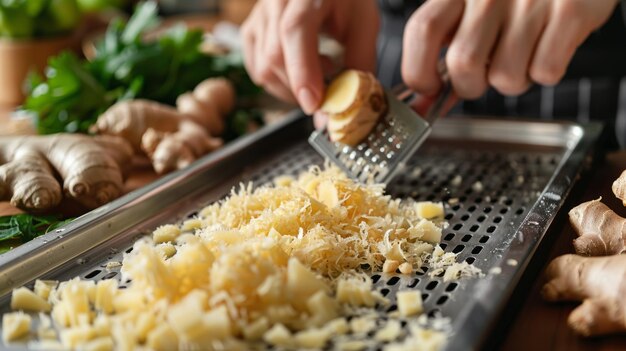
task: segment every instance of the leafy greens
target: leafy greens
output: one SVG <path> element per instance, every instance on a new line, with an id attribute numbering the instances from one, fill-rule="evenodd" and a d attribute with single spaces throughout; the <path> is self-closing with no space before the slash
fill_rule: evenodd
<path id="1" fill-rule="evenodd" d="M 199 30 L 190 30 L 181 25 L 173 27 L 153 41 L 144 39 L 146 32 L 158 23 L 157 6 L 153 1 L 139 4 L 134 14 L 126 24 L 120 19 L 111 22 L 101 42 L 96 46 L 95 57 L 90 61 L 81 60 L 71 53 L 64 53 L 50 60 L 44 79 L 35 75 L 30 78 L 28 84 L 30 92 L 23 109 L 35 114 L 39 135 L 63 132 L 87 132 L 100 114 L 117 101 L 135 98 L 149 99 L 172 105 L 180 94 L 189 91 L 206 78 L 221 76 L 229 78 L 235 85 L 238 97 L 251 97 L 260 91 L 251 81 L 245 71 L 240 55 L 235 53 L 224 56 L 205 55 L 200 49 L 204 34 Z"/>
<path id="2" fill-rule="evenodd" d="M 11 249 L 11 247 L 31 240 L 50 231 L 60 227 L 72 221 L 73 219 L 62 220 L 60 217 L 52 215 L 44 216 L 39 216 L 28 214 L 20 214 L 9 216 L 0 216 L 0 253 L 3 253 Z"/>

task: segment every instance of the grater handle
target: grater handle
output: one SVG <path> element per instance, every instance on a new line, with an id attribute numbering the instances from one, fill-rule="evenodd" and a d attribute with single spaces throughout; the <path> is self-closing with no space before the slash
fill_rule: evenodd
<path id="1" fill-rule="evenodd" d="M 444 61 L 440 60 L 438 64 L 438 72 L 444 85 L 434 100 L 432 100 L 413 91 L 404 84 L 400 84 L 391 90 L 398 100 L 413 107 L 431 126 L 437 118 L 446 113 L 448 109 L 452 107 L 452 102 L 456 100 L 447 68 Z"/>

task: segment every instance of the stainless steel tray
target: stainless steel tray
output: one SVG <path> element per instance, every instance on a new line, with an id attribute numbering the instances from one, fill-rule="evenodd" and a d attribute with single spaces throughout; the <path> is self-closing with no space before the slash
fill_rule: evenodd
<path id="1" fill-rule="evenodd" d="M 547 230 L 587 161 L 601 128 L 595 124 L 583 126 L 567 123 L 447 118 L 438 121 L 430 138 L 412 159 L 407 169 L 390 184 L 388 191 L 395 196 L 446 201 L 448 228 L 444 230 L 442 248 L 459 253 L 459 259 L 472 262 L 487 274 L 484 278 L 444 283 L 442 278 L 421 273 L 405 276 L 373 274 L 377 288 L 394 302 L 396 290 L 413 288 L 422 290 L 426 311 L 431 315 L 438 312 L 451 319 L 453 332 L 447 347 L 451 350 L 479 348 L 485 340 Z M 321 164 L 322 160 L 305 141 L 313 129 L 308 118 L 295 113 L 284 121 L 241 139 L 200 160 L 187 169 L 172 174 L 81 217 L 65 227 L 36 239 L 0 256 L 0 312 L 7 311 L 11 289 L 32 283 L 36 279 L 68 279 L 76 276 L 96 280 L 119 277 L 118 270 L 104 269 L 108 261 L 119 261 L 135 240 L 159 225 L 181 220 L 206 204 L 220 199 L 241 181 L 266 182 L 281 174 L 296 174 L 312 164 Z M 501 274 L 489 274 L 492 267 L 500 267 Z M 458 174 L 463 178 L 459 185 L 455 178 Z"/>

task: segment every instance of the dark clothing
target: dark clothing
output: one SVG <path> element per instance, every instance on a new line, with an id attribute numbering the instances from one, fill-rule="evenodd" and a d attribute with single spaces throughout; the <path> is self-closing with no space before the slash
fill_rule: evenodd
<path id="1" fill-rule="evenodd" d="M 581 122 L 596 120 L 606 122 L 606 147 L 613 148 L 626 148 L 626 78 L 626 28 L 622 15 L 622 10 L 618 8 L 607 23 L 591 35 L 577 51 L 569 66 L 565 77 L 559 84 L 553 87 L 534 85 L 523 95 L 516 97 L 506 97 L 491 88 L 481 99 L 461 102 L 455 112 L 473 115 L 492 115 L 512 117 L 537 117 L 544 119 L 575 120 Z M 405 23 L 421 2 L 413 0 L 379 0 L 382 12 L 382 28 L 378 43 L 378 75 L 384 85 L 390 87 L 401 82 L 400 67 L 402 47 L 402 37 Z"/>

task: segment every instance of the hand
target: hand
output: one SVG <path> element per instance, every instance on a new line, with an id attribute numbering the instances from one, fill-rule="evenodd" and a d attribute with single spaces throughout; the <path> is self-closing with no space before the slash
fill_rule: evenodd
<path id="1" fill-rule="evenodd" d="M 324 95 L 324 73 L 323 62 L 318 53 L 318 37 L 320 33 L 326 33 L 341 43 L 345 47 L 344 67 L 369 71 L 373 71 L 375 67 L 376 49 L 376 40 L 379 28 L 379 17 L 375 0 L 260 0 L 242 27 L 245 65 L 253 81 L 274 95 L 286 101 L 298 102 L 306 113 L 312 114 L 318 108 Z"/>
<path id="2" fill-rule="evenodd" d="M 557 84 L 563 76 L 574 53 L 590 33 L 607 21 L 619 0 L 429 0 L 413 14 L 406 26 L 403 45 L 402 74 L 406 84 L 417 92 L 428 95 L 435 94 L 442 85 L 436 69 L 441 49 L 449 43 L 445 59 L 455 92 L 459 97 L 468 99 L 479 98 L 490 85 L 505 95 L 517 95 L 526 91 L 532 82 L 547 85 Z"/>

